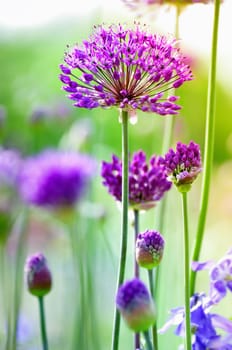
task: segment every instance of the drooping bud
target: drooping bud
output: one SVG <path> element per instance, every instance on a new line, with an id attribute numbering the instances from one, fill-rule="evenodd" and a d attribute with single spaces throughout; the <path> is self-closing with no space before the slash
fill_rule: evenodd
<path id="1" fill-rule="evenodd" d="M 143 282 L 137 278 L 128 281 L 121 285 L 118 291 L 116 298 L 116 303 L 117 307 L 129 328 L 136 332 L 140 332 L 148 330 L 151 325 L 155 323 L 156 319 L 156 315 L 155 306 L 150 294 L 147 288 Z"/>
<path id="2" fill-rule="evenodd" d="M 157 266 L 160 262 L 162 258 L 164 249 L 164 240 L 162 236 L 159 232 L 148 230 L 145 231 L 145 232 L 138 234 L 136 242 L 136 260 L 139 266 L 149 269 L 151 269 Z"/>
<path id="3" fill-rule="evenodd" d="M 28 289 L 31 294 L 40 297 L 45 295 L 51 290 L 52 284 L 52 278 L 51 273 L 47 265 L 47 263 L 46 259 L 42 253 L 36 253 L 28 257 L 28 258 L 25 265 L 25 272 Z"/>

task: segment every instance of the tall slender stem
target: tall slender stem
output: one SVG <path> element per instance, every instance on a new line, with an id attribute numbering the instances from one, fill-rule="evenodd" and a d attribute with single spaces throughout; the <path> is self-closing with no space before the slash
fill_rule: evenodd
<path id="1" fill-rule="evenodd" d="M 148 331 L 144 332 L 144 337 L 146 341 L 146 346 L 147 350 L 153 350 L 152 344 L 150 339 Z"/>
<path id="2" fill-rule="evenodd" d="M 152 337 L 154 348 L 156 350 L 158 350 L 158 341 L 157 328 L 157 324 L 155 323 L 152 327 Z M 149 270 L 148 271 L 148 275 L 150 291 L 153 298 L 154 298 L 154 285 L 153 274 L 153 270 L 151 269 Z"/>
<path id="3" fill-rule="evenodd" d="M 28 217 L 28 208 L 23 207 L 21 212 L 18 217 L 15 223 L 13 230 L 17 238 L 17 244 L 15 256 L 14 267 L 14 271 L 12 271 L 12 275 L 13 279 L 11 282 L 11 288 L 13 288 L 12 295 L 11 294 L 12 299 L 11 303 L 12 303 L 11 309 L 9 311 L 10 337 L 7 341 L 7 347 L 10 343 L 10 350 L 16 350 L 17 346 L 17 332 L 19 316 L 20 306 L 22 297 L 23 277 L 23 268 L 25 261 L 27 246 L 27 239 L 28 231 L 27 233 Z"/>
<path id="4" fill-rule="evenodd" d="M 40 320 L 41 334 L 42 342 L 43 346 L 43 350 L 48 350 L 48 343 L 46 329 L 45 315 L 44 308 L 44 298 L 41 296 L 38 297 L 39 305 Z"/>
<path id="5" fill-rule="evenodd" d="M 121 245 L 119 266 L 117 284 L 117 291 L 119 287 L 123 282 L 124 278 L 126 261 L 127 245 L 128 220 L 128 163 L 129 159 L 128 144 L 128 111 L 122 111 L 122 212 L 121 235 Z M 119 312 L 115 307 L 114 322 L 113 331 L 112 346 L 112 350 L 117 350 L 118 348 L 120 327 L 120 316 Z"/>
<path id="6" fill-rule="evenodd" d="M 189 273 L 190 268 L 189 247 L 189 235 L 188 220 L 187 199 L 187 193 L 185 192 L 183 193 L 182 194 L 182 208 L 183 212 L 184 228 L 184 270 L 185 292 L 185 318 L 186 340 L 186 348 L 187 350 L 191 350 L 192 348 L 191 336 L 191 332 L 190 299 L 190 294 Z"/>
<path id="7" fill-rule="evenodd" d="M 138 210 L 134 210 L 134 240 L 136 245 L 137 236 L 139 232 L 139 212 Z M 139 267 L 137 263 L 136 259 L 134 259 L 134 275 L 135 277 L 139 277 Z"/>
<path id="8" fill-rule="evenodd" d="M 161 152 L 164 154 L 167 152 L 173 141 L 174 128 L 175 122 L 175 116 L 166 116 L 164 127 L 164 130 L 162 148 Z M 157 223 L 156 228 L 157 226 L 158 231 L 162 233 L 164 230 L 164 226 L 165 216 L 167 204 L 167 197 L 165 196 L 157 208 Z M 174 34 L 177 40 L 179 37 L 179 21 L 181 10 L 179 6 L 177 4 L 176 8 L 175 19 L 174 30 Z M 158 293 L 159 283 L 159 275 L 161 271 L 159 271 L 163 268 L 159 266 L 156 268 L 155 275 L 155 290 L 154 292 L 155 298 L 157 301 L 159 292 Z M 170 94 L 174 94 L 175 90 L 176 89 L 171 89 Z"/>
<path id="9" fill-rule="evenodd" d="M 197 230 L 195 242 L 192 259 L 193 261 L 197 261 L 200 255 L 204 232 L 206 220 L 208 206 L 210 186 L 212 169 L 214 148 L 215 124 L 215 103 L 216 81 L 217 50 L 219 21 L 220 7 L 220 0 L 215 0 L 214 11 L 213 33 L 212 36 L 211 61 L 209 73 L 207 102 L 206 113 L 205 145 L 204 150 L 204 169 L 202 183 L 202 189 L 201 194 L 200 207 Z M 196 272 L 192 271 L 190 278 L 190 286 L 191 296 L 194 292 L 195 288 L 196 276 Z"/>
<path id="10" fill-rule="evenodd" d="M 139 232 L 139 211 L 135 209 L 134 212 L 134 242 L 136 245 L 137 236 Z M 134 346 L 135 350 L 138 349 L 140 349 L 140 335 L 139 333 L 135 333 L 134 338 Z M 139 267 L 137 263 L 136 258 L 134 258 L 134 277 L 139 277 Z"/>
<path id="11" fill-rule="evenodd" d="M 1 241 L 0 246 L 0 280 L 2 288 L 1 289 L 1 302 L 2 308 L 3 320 L 5 324 L 6 330 L 6 340 L 8 340 L 3 344 L 5 345 L 5 349 L 8 350 L 9 346 L 10 345 L 6 343 L 9 342 L 9 335 L 10 331 L 9 326 L 10 328 L 9 319 L 10 321 L 9 310 L 9 292 L 10 290 L 8 286 L 9 275 L 9 273 L 7 277 L 6 266 L 6 255 L 5 257 L 6 243 Z"/>

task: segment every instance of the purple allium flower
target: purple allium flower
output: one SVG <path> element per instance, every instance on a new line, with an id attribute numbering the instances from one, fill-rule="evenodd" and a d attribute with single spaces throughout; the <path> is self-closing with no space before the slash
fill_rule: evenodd
<path id="1" fill-rule="evenodd" d="M 144 331 L 148 329 L 151 325 L 155 323 L 156 315 L 154 303 L 149 292 L 147 288 L 143 282 L 137 278 L 127 281 L 122 285 L 120 287 L 117 293 L 116 300 L 116 304 L 118 309 L 122 315 L 129 328 L 136 332 Z"/>
<path id="2" fill-rule="evenodd" d="M 70 152 L 52 150 L 48 151 L 48 150 L 26 160 L 22 169 L 19 180 L 19 187 L 20 193 L 24 201 L 33 205 L 55 209 L 71 207 L 74 206 L 84 193 L 86 189 L 89 180 L 95 169 L 95 162 L 90 157 L 76 153 Z"/>
<path id="3" fill-rule="evenodd" d="M 26 260 L 25 269 L 25 273 L 28 289 L 30 293 L 36 296 L 43 296 L 47 294 L 51 289 L 52 285 L 52 278 L 51 273 L 47 265 L 47 263 L 46 259 L 42 253 L 36 253 L 32 255 Z"/>
<path id="4" fill-rule="evenodd" d="M 191 321 L 192 337 L 192 342 L 193 350 L 215 350 L 213 349 L 227 350 L 231 349 L 232 343 L 232 338 L 230 335 L 232 328 L 232 322 L 223 317 L 219 315 L 215 314 L 209 312 L 210 308 L 212 305 L 211 301 L 203 294 L 194 294 L 190 300 Z M 171 310 L 171 316 L 169 320 L 159 331 L 159 333 L 164 333 L 172 325 L 176 326 L 175 334 L 178 336 L 185 337 L 185 311 L 184 307 L 179 307 Z M 221 331 L 229 333 L 222 336 Z M 217 328 L 221 329 L 218 333 Z"/>
<path id="5" fill-rule="evenodd" d="M 80 45 L 76 45 L 67 51 L 64 59 L 65 63 L 60 66 L 62 72 L 60 79 L 64 85 L 63 89 L 69 93 L 68 97 L 73 100 L 76 107 L 92 109 L 98 107 L 105 107 L 116 106 L 123 110 L 131 112 L 137 109 L 147 112 L 154 112 L 162 115 L 173 114 L 177 114 L 180 107 L 174 103 L 178 99 L 175 96 L 167 97 L 163 94 L 170 89 L 180 87 L 184 82 L 192 79 L 192 74 L 189 67 L 185 62 L 184 57 L 176 46 L 176 40 L 153 34 L 147 33 L 142 26 L 136 25 L 134 29 L 129 29 L 119 24 L 107 27 L 101 26 L 95 27 L 95 31 L 91 37 Z"/>
<path id="6" fill-rule="evenodd" d="M 216 263 L 210 262 L 203 263 L 193 262 L 193 270 L 198 271 L 208 269 L 210 269 L 210 290 L 209 295 L 213 303 L 217 303 L 226 296 L 227 290 L 232 291 L 232 249 L 226 253 L 226 255 Z"/>
<path id="7" fill-rule="evenodd" d="M 134 153 L 129 164 L 129 205 L 136 209 L 143 209 L 145 210 L 155 206 L 156 202 L 160 200 L 163 197 L 164 193 L 170 189 L 172 184 L 168 181 L 164 166 L 160 164 L 159 160 L 160 158 L 153 155 L 148 165 L 146 161 L 146 156 L 144 152 L 140 150 L 140 151 Z M 121 201 L 122 193 L 122 161 L 114 155 L 112 157 L 112 163 L 103 162 L 102 167 L 101 174 L 104 180 L 103 185 L 107 187 L 109 192 L 116 200 Z"/>
<path id="8" fill-rule="evenodd" d="M 148 230 L 144 231 L 146 232 L 140 233 L 138 234 L 136 242 L 136 258 L 138 265 L 144 267 L 148 269 L 151 269 L 157 266 L 160 262 L 162 258 L 164 249 L 164 240 L 162 236 L 159 232 Z"/>
<path id="9" fill-rule="evenodd" d="M 1 149 L 0 147 L 0 188 L 16 188 L 17 178 L 21 167 L 22 161 L 19 154 L 16 150 L 8 149 Z"/>
<path id="10" fill-rule="evenodd" d="M 198 145 L 192 141 L 188 145 L 178 142 L 176 146 L 176 151 L 170 149 L 166 155 L 161 159 L 161 163 L 165 165 L 166 170 L 171 179 L 181 192 L 187 192 L 191 187 L 192 182 L 195 180 L 202 169 L 200 149 Z"/>

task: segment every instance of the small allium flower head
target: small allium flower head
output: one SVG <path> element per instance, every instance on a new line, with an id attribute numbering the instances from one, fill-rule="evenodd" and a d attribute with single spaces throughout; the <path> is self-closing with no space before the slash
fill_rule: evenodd
<path id="1" fill-rule="evenodd" d="M 188 145 L 183 144 L 180 142 L 177 143 L 176 150 L 170 149 L 163 159 L 161 159 L 161 163 L 165 165 L 167 172 L 170 176 L 170 177 L 173 182 L 177 187 L 180 192 L 185 192 L 189 191 L 193 182 L 201 171 L 202 170 L 201 157 L 199 145 L 191 141 Z"/>
<path id="2" fill-rule="evenodd" d="M 157 202 L 163 197 L 164 193 L 170 189 L 172 184 L 167 178 L 165 167 L 161 165 L 159 157 L 152 156 L 148 165 L 146 159 L 146 155 L 142 150 L 134 153 L 129 164 L 129 205 L 135 209 L 142 210 L 146 210 L 155 206 Z M 109 192 L 116 200 L 121 201 L 122 193 L 122 161 L 113 154 L 111 163 L 103 162 L 102 167 L 101 174 L 103 178 L 103 185 L 107 187 Z"/>
<path id="3" fill-rule="evenodd" d="M 36 296 L 43 296 L 47 294 L 51 289 L 52 285 L 52 278 L 51 273 L 47 265 L 47 263 L 46 259 L 42 253 L 37 253 L 27 258 L 25 266 L 25 273 L 28 289 L 30 293 Z"/>
<path id="4" fill-rule="evenodd" d="M 162 115 L 173 114 L 177 114 L 180 107 L 174 103 L 178 98 L 174 96 L 168 97 L 164 96 L 164 93 L 171 88 L 177 88 L 182 85 L 185 81 L 192 79 L 192 74 L 189 67 L 185 62 L 184 57 L 176 46 L 176 40 L 148 33 L 137 24 L 134 29 L 129 29 L 119 24 L 110 27 L 98 26 L 91 37 L 80 45 L 76 45 L 67 51 L 64 59 L 65 63 L 60 66 L 62 72 L 60 79 L 64 85 L 63 88 L 69 94 L 68 97 L 74 101 L 74 106 L 81 108 L 93 109 L 99 107 L 107 107 L 114 106 L 132 113 L 137 109 L 147 112 L 154 112 Z"/>
<path id="5" fill-rule="evenodd" d="M 136 332 L 145 331 L 156 321 L 156 315 L 154 303 L 149 293 L 147 288 L 143 282 L 137 278 L 128 281 L 121 285 L 118 291 L 116 298 L 116 304 L 118 309 L 122 315 L 125 321 L 129 328 Z"/>
<path id="6" fill-rule="evenodd" d="M 95 162 L 90 157 L 76 153 L 70 152 L 52 150 L 48 151 L 48 150 L 26 160 L 19 178 L 19 187 L 21 195 L 25 202 L 34 205 L 54 209 L 59 209 L 72 208 L 82 196 L 86 189 L 89 180 L 95 169 Z"/>
<path id="7" fill-rule="evenodd" d="M 164 249 L 164 240 L 162 236 L 159 232 L 147 230 L 147 231 L 138 234 L 136 242 L 136 260 L 139 266 L 149 269 L 151 269 L 157 266 L 160 262 L 162 258 Z"/>

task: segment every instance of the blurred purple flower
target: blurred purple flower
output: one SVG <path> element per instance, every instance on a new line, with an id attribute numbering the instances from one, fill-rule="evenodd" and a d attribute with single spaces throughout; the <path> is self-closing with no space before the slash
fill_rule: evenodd
<path id="1" fill-rule="evenodd" d="M 189 67 L 185 62 L 184 57 L 176 46 L 176 40 L 153 34 L 147 33 L 142 26 L 136 25 L 134 29 L 129 29 L 119 24 L 108 27 L 101 26 L 95 27 L 95 31 L 92 36 L 81 45 L 76 45 L 68 50 L 65 54 L 65 64 L 61 64 L 60 68 L 62 72 L 60 79 L 64 85 L 63 89 L 70 94 L 67 96 L 74 101 L 74 106 L 78 107 L 91 109 L 99 107 L 106 107 L 115 106 L 133 113 L 134 110 L 139 109 L 146 112 L 154 112 L 161 115 L 176 114 L 181 107 L 175 104 L 177 97 L 173 96 L 165 98 L 164 94 L 167 90 L 181 86 L 184 82 L 192 79 L 192 74 Z"/>
<path id="2" fill-rule="evenodd" d="M 42 153 L 27 159 L 24 163 L 19 179 L 19 190 L 22 198 L 27 203 L 43 207 L 49 207 L 53 209 L 56 209 L 74 206 L 84 193 L 86 189 L 89 179 L 94 175 L 95 163 L 93 159 L 87 156 L 72 152 L 59 151 L 55 150 L 47 150 Z"/>
<path id="3" fill-rule="evenodd" d="M 22 161 L 18 151 L 11 149 L 6 149 L 0 148 L 0 188 L 14 188 L 16 187 L 17 179 L 22 163 Z"/>
<path id="4" fill-rule="evenodd" d="M 149 164 L 147 164 L 145 153 L 141 150 L 134 153 L 129 164 L 129 203 L 133 208 L 145 210 L 155 206 L 157 202 L 163 197 L 164 193 L 170 189 L 172 184 L 168 181 L 164 166 L 159 163 L 159 158 L 154 155 L 151 158 Z M 111 163 L 102 162 L 102 167 L 101 174 L 103 178 L 103 185 L 107 187 L 109 192 L 116 200 L 121 201 L 122 181 L 122 161 L 113 154 Z"/>
<path id="5" fill-rule="evenodd" d="M 210 308 L 212 305 L 210 299 L 203 294 L 195 294 L 190 300 L 191 321 L 192 335 L 192 342 L 193 350 L 228 350 L 232 349 L 232 336 L 230 335 L 232 330 L 232 322 L 221 316 L 216 314 L 209 313 Z M 179 307 L 171 310 L 171 316 L 169 320 L 159 331 L 159 333 L 165 333 L 169 327 L 173 325 L 176 326 L 175 334 L 178 336 L 185 337 L 185 312 L 184 307 Z M 221 336 L 221 330 L 227 333 Z M 217 332 L 217 328 L 220 328 L 220 333 Z"/>
<path id="6" fill-rule="evenodd" d="M 121 313 L 127 324 L 131 329 L 137 332 L 146 330 L 154 323 L 156 318 L 156 314 L 154 304 L 150 294 L 147 288 L 143 282 L 137 278 L 127 281 L 122 285 L 120 287 L 117 293 L 116 300 L 116 304 L 118 309 Z"/>
<path id="7" fill-rule="evenodd" d="M 160 161 L 165 167 L 168 174 L 173 182 L 178 188 L 182 192 L 188 191 L 191 187 L 192 182 L 195 180 L 202 169 L 200 149 L 198 145 L 192 141 L 188 145 L 178 142 L 176 146 L 176 152 L 171 148 L 168 152 Z"/>
<path id="8" fill-rule="evenodd" d="M 217 263 L 209 262 L 202 263 L 194 262 L 192 267 L 194 271 L 199 271 L 207 269 L 210 269 L 210 290 L 209 295 L 213 303 L 217 303 L 226 296 L 227 290 L 232 291 L 232 250 L 229 250 L 223 258 L 218 261 Z"/>
<path id="9" fill-rule="evenodd" d="M 205 4 L 212 3 L 215 1 L 213 0 L 123 0 L 123 2 L 130 6 L 135 8 L 142 5 L 178 5 L 182 6 L 190 4 L 195 4 L 200 3 Z"/>
<path id="10" fill-rule="evenodd" d="M 170 9 L 172 5 L 173 6 L 177 6 L 180 11 L 183 11 L 188 5 L 201 4 L 208 4 L 213 3 L 214 0 L 122 0 L 122 1 L 127 7 L 133 11 L 135 11 L 138 17 L 140 17 L 147 14 L 156 15 L 161 8 L 165 6 L 165 9 Z M 220 1 L 223 2 L 223 0 Z"/>

